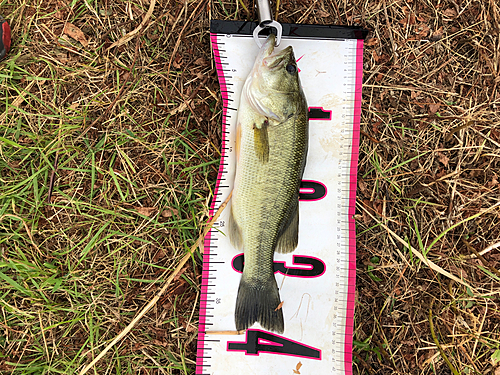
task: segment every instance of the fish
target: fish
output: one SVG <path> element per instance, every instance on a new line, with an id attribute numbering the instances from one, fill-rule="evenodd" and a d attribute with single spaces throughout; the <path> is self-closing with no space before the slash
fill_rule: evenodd
<path id="1" fill-rule="evenodd" d="M 299 77 L 299 73 L 292 46 L 275 52 L 275 36 L 270 34 L 259 51 L 252 69 L 243 86 L 237 115 L 236 138 L 236 169 L 228 223 L 229 240 L 236 249 L 243 249 L 245 263 L 238 289 L 235 310 L 235 324 L 238 331 L 245 330 L 257 322 L 266 330 L 284 333 L 284 321 L 279 292 L 274 273 L 274 252 L 287 253 L 294 251 L 298 243 L 299 211 L 299 189 L 306 162 L 308 146 L 308 107 Z"/>

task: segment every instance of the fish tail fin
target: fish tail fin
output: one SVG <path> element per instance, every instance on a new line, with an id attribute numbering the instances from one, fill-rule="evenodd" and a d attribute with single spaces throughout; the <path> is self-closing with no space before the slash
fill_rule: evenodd
<path id="1" fill-rule="evenodd" d="M 265 282 L 248 280 L 243 274 L 240 283 L 236 302 L 235 317 L 236 327 L 238 331 L 243 330 L 248 328 L 257 322 L 266 330 L 273 331 L 281 334 L 284 330 L 284 322 L 282 310 L 279 306 L 281 302 L 277 285 L 274 275 L 271 275 Z"/>

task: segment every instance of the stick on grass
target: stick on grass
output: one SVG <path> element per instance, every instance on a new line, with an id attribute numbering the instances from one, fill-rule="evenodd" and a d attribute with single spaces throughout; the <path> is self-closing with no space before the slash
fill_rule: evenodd
<path id="1" fill-rule="evenodd" d="M 429 310 L 428 317 L 430 328 L 431 333 L 433 340 L 437 347 L 439 351 L 441 356 L 448 366 L 451 371 L 452 371 L 453 375 L 459 375 L 458 371 L 456 369 L 451 362 L 447 356 L 439 342 L 439 341 L 435 333 L 433 322 L 432 309 L 432 304 Z"/>
<path id="2" fill-rule="evenodd" d="M 373 215 L 367 209 L 361 205 L 360 207 L 374 220 L 378 223 L 385 229 L 386 229 L 391 236 L 406 247 L 409 246 L 413 254 L 416 256 L 425 264 L 430 268 L 437 272 L 467 287 L 471 290 L 474 290 L 470 285 L 461 279 L 453 275 L 426 258 L 422 253 L 415 249 L 383 223 L 379 220 Z"/>
<path id="3" fill-rule="evenodd" d="M 149 8 L 145 16 L 137 28 L 128 33 L 110 46 L 108 49 L 109 50 L 114 47 L 118 47 L 128 42 L 132 39 L 133 39 L 135 35 L 141 31 L 141 30 L 149 20 L 154 10 L 156 4 L 156 0 L 151 0 Z"/>
<path id="4" fill-rule="evenodd" d="M 166 291 L 173 280 L 181 271 L 186 263 L 198 247 L 202 242 L 215 221 L 216 221 L 226 206 L 232 195 L 232 191 L 224 202 L 220 206 L 216 213 L 208 223 L 205 229 L 194 244 L 181 260 L 177 267 L 167 280 L 162 288 L 158 293 L 139 313 L 125 329 L 109 344 L 106 347 L 93 361 L 82 369 L 79 375 L 84 375 L 117 343 L 125 337 L 151 308 L 158 302 L 160 298 Z"/>

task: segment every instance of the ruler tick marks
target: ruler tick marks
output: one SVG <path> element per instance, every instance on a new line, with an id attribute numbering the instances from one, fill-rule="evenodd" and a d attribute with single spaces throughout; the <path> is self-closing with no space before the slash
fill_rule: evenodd
<path id="1" fill-rule="evenodd" d="M 339 162 L 331 167 L 335 183 L 327 179 L 321 181 L 322 173 L 308 177 L 325 185 L 325 199 L 321 202 L 301 201 L 300 206 L 313 205 L 321 209 L 332 203 L 331 217 L 334 236 L 332 240 L 334 247 L 333 255 L 323 256 L 310 249 L 298 249 L 293 253 L 277 259 L 287 259 L 282 265 L 286 270 L 307 269 L 300 256 L 317 256 L 325 265 L 324 275 L 306 281 L 314 285 L 330 285 L 326 281 L 331 274 L 333 278 L 332 308 L 336 317 L 331 326 L 325 329 L 331 332 L 329 339 L 334 341 L 324 348 L 321 363 L 328 362 L 322 371 L 310 366 L 311 371 L 323 374 L 350 375 L 351 355 L 349 344 L 352 340 L 352 316 L 354 305 L 353 288 L 355 277 L 350 266 L 355 247 L 354 220 L 349 216 L 353 209 L 356 175 L 355 164 L 358 153 L 359 131 L 359 110 L 361 95 L 359 83 L 360 60 L 362 50 L 358 42 L 346 39 L 331 40 L 321 39 L 316 43 L 334 43 L 339 52 L 339 73 L 336 79 L 341 83 L 338 88 L 329 87 L 341 100 L 338 107 L 324 108 L 332 114 L 330 119 L 315 120 L 309 127 L 335 126 L 341 129 L 338 148 Z M 234 330 L 233 310 L 236 290 L 228 294 L 228 276 L 234 277 L 231 260 L 237 253 L 233 250 L 230 254 L 226 251 L 229 241 L 225 234 L 227 219 L 223 211 L 221 218 L 217 221 L 205 240 L 205 248 L 200 301 L 200 327 L 196 375 L 212 375 L 226 372 L 220 365 L 224 363 L 235 372 L 244 372 L 248 368 L 256 368 L 251 365 L 253 357 L 265 361 L 278 360 L 282 357 L 271 354 L 260 355 L 250 349 L 251 341 L 244 341 L 247 334 L 240 336 L 219 336 L 222 340 L 212 341 L 202 341 L 210 331 Z M 220 78 L 223 101 L 222 152 L 217 189 L 212 199 L 211 216 L 232 189 L 235 157 L 228 157 L 235 144 L 234 126 L 236 121 L 237 105 L 242 86 L 250 66 L 243 68 L 237 52 L 237 43 L 252 42 L 251 37 L 220 34 L 211 34 L 217 72 Z M 235 352 L 226 357 L 229 341 L 239 343 L 255 356 L 247 356 L 243 353 Z M 309 106 L 319 108 L 318 103 L 310 102 L 311 95 L 307 95 L 308 81 L 303 81 Z M 301 38 L 291 41 L 297 49 L 296 56 L 304 54 L 299 49 Z M 293 334 L 293 321 L 285 329 L 284 338 Z M 305 53 L 305 60 L 311 67 L 311 54 Z M 308 66 L 301 67 L 303 74 L 307 74 Z M 306 280 L 296 278 L 297 285 Z M 317 41 L 308 42 L 308 48 Z M 328 79 L 327 73 L 320 79 Z M 307 221 L 307 215 L 300 219 Z"/>

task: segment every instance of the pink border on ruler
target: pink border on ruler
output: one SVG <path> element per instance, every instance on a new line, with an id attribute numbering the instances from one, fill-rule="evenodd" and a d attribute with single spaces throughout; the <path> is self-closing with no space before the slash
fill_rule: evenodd
<path id="1" fill-rule="evenodd" d="M 349 203 L 348 217 L 349 227 L 349 263 L 348 288 L 346 312 L 344 360 L 345 375 L 352 375 L 352 357 L 354 310 L 355 304 L 356 259 L 356 226 L 354 218 L 356 203 L 357 173 L 359 150 L 361 105 L 362 95 L 363 63 L 363 40 L 357 40 L 356 55 L 356 67 L 355 88 L 352 147 L 351 157 L 350 172 Z"/>
<path id="2" fill-rule="evenodd" d="M 359 152 L 360 123 L 363 69 L 363 40 L 357 40 L 356 59 L 355 96 L 353 123 L 353 131 L 350 173 L 349 204 L 348 218 L 349 224 L 349 261 L 348 288 L 346 312 L 344 357 L 345 375 L 352 375 L 353 315 L 354 317 L 356 267 L 356 234 L 354 217 L 355 211 L 357 180 L 357 168 Z M 228 101 L 226 81 L 223 74 L 216 34 L 210 35 L 223 102 L 223 115 L 222 128 L 223 132 L 221 161 L 224 157 L 226 138 L 226 118 Z M 202 286 L 200 300 L 200 313 L 198 339 L 196 367 L 196 374 L 204 374 L 204 347 L 207 297 L 207 286 Z M 209 274 L 209 264 L 211 232 L 209 232 L 204 241 L 204 246 L 202 280 L 207 278 Z M 214 197 L 217 197 L 221 178 L 223 171 L 222 162 L 219 168 Z M 210 215 L 214 215 L 215 203 L 214 198 L 210 210 Z"/>
<path id="3" fill-rule="evenodd" d="M 197 351 L 196 370 L 195 374 L 205 374 L 204 370 L 204 349 L 206 314 L 207 301 L 208 297 L 207 290 L 207 285 L 203 286 L 203 280 L 208 280 L 209 274 L 211 230 L 204 239 L 204 244 L 203 265 L 200 300 L 198 338 Z M 216 68 L 218 76 L 223 102 L 222 131 L 222 149 L 221 162 L 219 167 L 216 186 L 210 210 L 210 218 L 214 215 L 217 196 L 219 189 L 220 182 L 223 172 L 223 162 L 225 154 L 225 146 L 227 141 L 226 136 L 226 118 L 228 102 L 228 98 L 226 82 L 223 72 L 217 38 L 217 34 L 210 34 L 211 43 L 214 55 Z"/>

